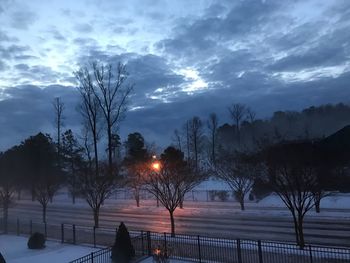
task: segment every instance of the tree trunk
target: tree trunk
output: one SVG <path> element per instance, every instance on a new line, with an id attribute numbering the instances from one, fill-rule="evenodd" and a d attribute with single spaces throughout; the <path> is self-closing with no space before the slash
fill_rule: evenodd
<path id="1" fill-rule="evenodd" d="M 244 211 L 245 210 L 244 195 L 242 194 L 238 194 L 238 200 L 240 204 L 241 211 Z"/>
<path id="2" fill-rule="evenodd" d="M 304 249 L 305 245 L 304 235 L 303 230 L 303 217 L 302 215 L 298 215 L 298 230 L 299 242 L 298 246 L 299 244 L 300 249 Z"/>
<path id="3" fill-rule="evenodd" d="M 241 211 L 244 211 L 245 209 L 244 198 L 242 198 L 242 200 L 241 198 L 239 202 L 240 204 Z"/>
<path id="4" fill-rule="evenodd" d="M 7 234 L 8 228 L 8 203 L 5 199 L 3 207 L 3 225 L 4 233 Z"/>
<path id="5" fill-rule="evenodd" d="M 175 225 L 173 211 L 169 211 L 170 215 L 171 225 L 171 237 L 175 237 Z"/>
<path id="6" fill-rule="evenodd" d="M 110 124 L 108 123 L 107 124 L 108 128 L 107 126 L 108 143 L 108 167 L 109 175 L 112 176 L 113 168 L 112 150 L 112 133 L 111 128 L 112 128 Z"/>
<path id="7" fill-rule="evenodd" d="M 318 200 L 315 200 L 315 209 L 316 213 L 320 213 L 320 199 L 316 199 Z"/>
<path id="8" fill-rule="evenodd" d="M 316 213 L 320 213 L 320 207 L 321 197 L 322 193 L 318 192 L 319 193 L 314 193 L 313 195 L 313 199 L 315 207 L 315 209 Z"/>
<path id="9" fill-rule="evenodd" d="M 95 164 L 95 174 L 97 178 L 99 171 L 98 156 L 97 142 L 95 138 L 94 140 L 94 148 Z"/>
<path id="10" fill-rule="evenodd" d="M 42 210 L 43 208 L 42 213 L 43 224 L 44 223 L 46 223 L 46 208 L 47 208 L 46 204 L 42 204 Z"/>
<path id="11" fill-rule="evenodd" d="M 291 210 L 293 217 L 294 231 L 295 231 L 296 239 L 296 243 L 298 246 L 300 242 L 299 238 L 298 223 L 297 219 L 294 212 L 292 211 Z"/>
<path id="12" fill-rule="evenodd" d="M 94 223 L 94 227 L 97 228 L 99 227 L 99 209 L 95 208 L 97 209 L 93 209 Z"/>
<path id="13" fill-rule="evenodd" d="M 137 189 L 135 189 L 135 198 L 137 207 L 140 207 L 140 197 L 139 190 Z"/>

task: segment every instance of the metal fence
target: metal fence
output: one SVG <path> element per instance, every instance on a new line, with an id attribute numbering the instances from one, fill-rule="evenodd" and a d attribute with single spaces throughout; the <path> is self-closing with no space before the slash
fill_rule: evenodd
<path id="1" fill-rule="evenodd" d="M 304 249 L 300 249 L 297 245 L 290 243 L 254 240 L 228 239 L 189 235 L 178 234 L 174 237 L 167 233 L 160 233 L 140 231 L 129 231 L 137 257 L 144 256 L 151 256 L 158 253 L 161 253 L 171 258 L 189 260 L 199 262 L 246 263 L 328 263 L 341 263 L 350 262 L 350 248 L 331 247 L 310 245 L 306 245 Z M 45 233 L 48 238 L 59 240 L 63 243 L 82 244 L 91 244 L 98 246 L 110 247 L 115 241 L 116 229 L 108 228 L 97 228 L 86 226 L 66 224 L 57 225 L 40 223 L 29 220 L 18 220 L 8 221 L 8 232 L 10 233 L 30 235 L 35 232 Z M 110 262 L 110 252 L 106 249 L 90 254 L 79 260 L 87 260 L 85 261 L 74 261 L 77 262 L 95 262 Z"/>
<path id="2" fill-rule="evenodd" d="M 77 259 L 69 262 L 70 263 L 107 263 L 112 262 L 111 259 L 111 249 L 109 246 L 108 248 L 102 249 L 98 251 L 94 252 L 91 252 L 91 253 L 87 255 Z"/>

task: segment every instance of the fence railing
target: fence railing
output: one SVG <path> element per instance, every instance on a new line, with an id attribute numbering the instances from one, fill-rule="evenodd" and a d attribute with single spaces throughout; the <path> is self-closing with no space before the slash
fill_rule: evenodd
<path id="1" fill-rule="evenodd" d="M 174 259 L 187 259 L 198 262 L 247 263 L 329 263 L 341 263 L 350 262 L 350 248 L 332 247 L 308 245 L 303 249 L 292 243 L 254 240 L 228 239 L 189 235 L 178 234 L 174 237 L 167 233 L 161 233 L 141 231 L 129 231 L 137 257 L 147 255 L 151 256 L 157 253 L 162 253 Z M 8 221 L 8 232 L 19 235 L 22 234 L 29 235 L 35 232 L 45 233 L 48 238 L 59 240 L 63 243 L 82 244 L 91 244 L 98 246 L 110 247 L 115 241 L 116 229 L 108 228 L 97 228 L 86 226 L 67 224 L 59 224 L 61 225 L 38 223 L 31 220 L 22 220 L 18 219 L 13 221 Z M 111 262 L 109 261 L 103 261 L 103 257 L 108 258 L 108 249 L 99 253 L 95 252 L 84 257 L 86 260 L 90 257 L 96 262 Z M 91 262 L 91 261 L 74 261 L 77 262 Z"/>
<path id="2" fill-rule="evenodd" d="M 112 248 L 108 247 L 91 253 L 82 257 L 69 262 L 70 263 L 110 263 L 111 261 L 111 249 Z"/>

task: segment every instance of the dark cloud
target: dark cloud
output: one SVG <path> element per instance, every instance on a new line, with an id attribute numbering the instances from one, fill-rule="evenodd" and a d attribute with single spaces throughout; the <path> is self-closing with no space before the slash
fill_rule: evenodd
<path id="1" fill-rule="evenodd" d="M 37 16 L 34 12 L 21 10 L 22 11 L 17 11 L 12 14 L 11 19 L 11 26 L 14 28 L 24 30 L 28 29 L 30 25 L 31 25 L 36 21 L 38 17 Z"/>
<path id="2" fill-rule="evenodd" d="M 265 28 L 267 23 L 275 18 L 275 14 L 283 5 L 278 2 L 270 1 L 265 2 L 253 0 L 248 0 L 244 1 L 235 1 L 231 7 L 220 6 L 216 4 L 208 9 L 205 16 L 194 21 L 188 20 L 181 21 L 173 30 L 175 36 L 161 41 L 155 46 L 164 52 L 172 54 L 176 57 L 180 56 L 184 57 L 188 56 L 192 58 L 199 53 L 207 56 L 215 54 L 220 51 L 220 46 L 226 41 L 230 41 L 235 39 L 239 40 L 250 34 L 261 32 Z M 225 16 L 218 16 L 218 13 L 223 13 L 226 7 L 227 13 Z"/>
<path id="3" fill-rule="evenodd" d="M 350 31 L 346 28 L 341 28 L 339 29 L 335 29 L 327 34 L 317 38 L 317 40 L 308 46 L 307 44 L 298 50 L 277 61 L 268 68 L 278 71 L 297 71 L 305 68 L 318 67 L 323 67 L 340 65 L 348 60 L 350 56 Z"/>
<path id="4" fill-rule="evenodd" d="M 81 23 L 77 24 L 72 28 L 78 32 L 83 33 L 89 33 L 93 31 L 93 27 L 90 24 L 86 23 Z"/>
<path id="5" fill-rule="evenodd" d="M 0 31 L 0 42 L 17 42 L 18 40 L 18 38 L 14 37 L 10 37 L 7 33 L 1 30 Z"/>
<path id="6" fill-rule="evenodd" d="M 0 72 L 3 71 L 5 71 L 7 68 L 7 64 L 1 60 L 0 61 Z"/>
<path id="7" fill-rule="evenodd" d="M 6 127 L 6 129 L 0 129 L 0 138 L 6 138 L 6 140 L 0 140 L 0 149 L 3 150 L 16 144 L 20 143 L 23 139 L 40 131 L 54 134 L 54 114 L 52 104 L 53 99 L 56 97 L 60 97 L 65 104 L 66 108 L 65 115 L 65 126 L 74 129 L 72 130 L 78 131 L 80 121 L 78 113 L 74 110 L 78 101 L 78 96 L 76 91 L 73 87 L 55 86 L 50 86 L 43 89 L 36 86 L 28 85 L 26 86 L 12 87 L 1 91 L 1 95 L 4 99 L 0 101 L 0 127 Z"/>
<path id="8" fill-rule="evenodd" d="M 55 40 L 60 41 L 67 41 L 66 37 L 54 27 L 55 28 L 52 28 L 49 32 L 49 33 Z"/>
<path id="9" fill-rule="evenodd" d="M 24 52 L 30 51 L 30 47 L 26 46 L 16 45 L 12 44 L 12 45 L 5 47 L 0 45 L 0 56 L 5 59 L 11 59 L 17 56 L 23 55 Z"/>
<path id="10" fill-rule="evenodd" d="M 25 71 L 29 69 L 29 66 L 26 64 L 19 64 L 15 65 L 15 67 L 16 69 L 21 71 Z"/>

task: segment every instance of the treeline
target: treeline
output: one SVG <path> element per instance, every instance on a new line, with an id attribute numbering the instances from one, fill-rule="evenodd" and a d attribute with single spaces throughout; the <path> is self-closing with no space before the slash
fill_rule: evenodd
<path id="1" fill-rule="evenodd" d="M 208 157 L 215 161 L 220 156 L 220 152 L 232 152 L 236 151 L 255 152 L 274 144 L 285 141 L 298 140 L 319 140 L 339 130 L 345 126 L 350 124 L 350 106 L 340 103 L 335 105 L 329 104 L 316 107 L 314 106 L 305 109 L 299 112 L 295 111 L 280 111 L 274 112 L 272 117 L 267 119 L 257 119 L 255 111 L 243 104 L 233 104 L 227 108 L 227 116 L 232 121 L 228 123 L 220 123 L 220 117 L 215 113 L 211 113 L 206 119 L 197 117 L 196 116 L 184 122 L 182 126 L 175 130 L 172 140 L 174 146 L 183 151 L 188 159 L 192 159 L 197 163 L 200 161 L 206 161 Z"/>

